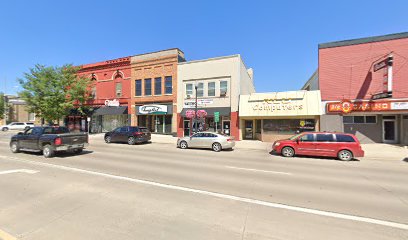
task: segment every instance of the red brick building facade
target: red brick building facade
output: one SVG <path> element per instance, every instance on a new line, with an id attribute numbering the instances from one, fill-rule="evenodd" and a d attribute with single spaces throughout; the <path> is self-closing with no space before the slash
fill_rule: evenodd
<path id="1" fill-rule="evenodd" d="M 408 33 L 395 34 L 320 44 L 319 49 L 319 63 L 318 74 L 322 100 L 325 105 L 326 115 L 322 117 L 322 130 L 336 130 L 354 133 L 364 142 L 408 143 Z"/>

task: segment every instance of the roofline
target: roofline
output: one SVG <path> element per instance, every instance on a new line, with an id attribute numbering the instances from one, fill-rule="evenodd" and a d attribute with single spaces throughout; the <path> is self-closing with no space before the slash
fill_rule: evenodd
<path id="1" fill-rule="evenodd" d="M 145 53 L 133 55 L 131 57 L 137 56 L 141 56 L 150 54 L 162 52 L 172 50 L 177 50 L 183 53 L 184 55 L 184 53 L 181 49 L 177 48 L 170 48 L 168 49 L 160 50 L 152 52 Z"/>
<path id="2" fill-rule="evenodd" d="M 348 40 L 337 41 L 325 43 L 318 44 L 318 48 L 321 49 L 329 48 L 346 46 L 353 45 L 368 43 L 384 41 L 401 39 L 404 38 L 408 38 L 408 32 L 400 32 L 402 33 L 397 33 L 385 35 L 369 37 L 352 39 Z"/>
<path id="3" fill-rule="evenodd" d="M 207 59 L 195 60 L 183 62 L 180 62 L 177 64 L 181 65 L 193 63 L 203 62 L 215 60 L 218 60 L 230 58 L 240 57 L 240 54 L 235 54 L 233 55 L 224 56 L 218 57 L 209 58 Z"/>
<path id="4" fill-rule="evenodd" d="M 301 89 L 301 90 L 305 90 L 303 89 L 314 79 L 314 75 L 315 77 L 318 73 L 318 67 L 311 76 L 303 86 Z"/>

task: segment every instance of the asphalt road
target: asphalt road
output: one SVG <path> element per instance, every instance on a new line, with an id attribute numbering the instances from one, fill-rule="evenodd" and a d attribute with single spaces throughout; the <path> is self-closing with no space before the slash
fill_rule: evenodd
<path id="1" fill-rule="evenodd" d="M 29 153 L 12 154 L 8 147 L 9 133 L 0 133 L 0 239 L 52 239 L 219 239 L 370 239 L 408 239 L 408 163 L 403 161 L 363 161 L 343 162 L 331 159 L 301 158 L 282 158 L 261 150 L 239 149 L 217 153 L 206 150 L 189 149 L 185 150 L 177 149 L 175 145 L 155 143 L 131 146 L 123 144 L 106 144 L 100 139 L 92 139 L 90 147 L 80 155 L 61 154 L 51 159 L 44 159 L 41 154 Z"/>

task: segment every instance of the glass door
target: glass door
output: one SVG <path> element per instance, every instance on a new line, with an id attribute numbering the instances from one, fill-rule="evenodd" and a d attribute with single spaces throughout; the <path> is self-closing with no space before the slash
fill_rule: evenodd
<path id="1" fill-rule="evenodd" d="M 184 128 L 184 136 L 190 136 L 190 120 L 184 120 L 183 124 Z"/>
<path id="2" fill-rule="evenodd" d="M 383 119 L 383 142 L 386 143 L 397 143 L 397 133 L 396 120 L 394 119 Z"/>
<path id="3" fill-rule="evenodd" d="M 245 133 L 244 138 L 247 139 L 253 139 L 253 121 L 251 120 L 245 120 Z"/>

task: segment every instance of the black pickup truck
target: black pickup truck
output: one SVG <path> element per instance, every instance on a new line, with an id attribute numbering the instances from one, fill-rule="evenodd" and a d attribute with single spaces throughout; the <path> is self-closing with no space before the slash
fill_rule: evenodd
<path id="1" fill-rule="evenodd" d="M 88 134 L 83 132 L 75 133 L 70 133 L 67 127 L 34 127 L 22 132 L 21 132 L 16 135 L 12 136 L 10 143 L 10 148 L 13 153 L 17 153 L 21 151 L 42 151 L 45 158 L 49 158 L 54 156 L 55 152 L 68 151 L 76 153 L 80 153 L 88 144 Z"/>

